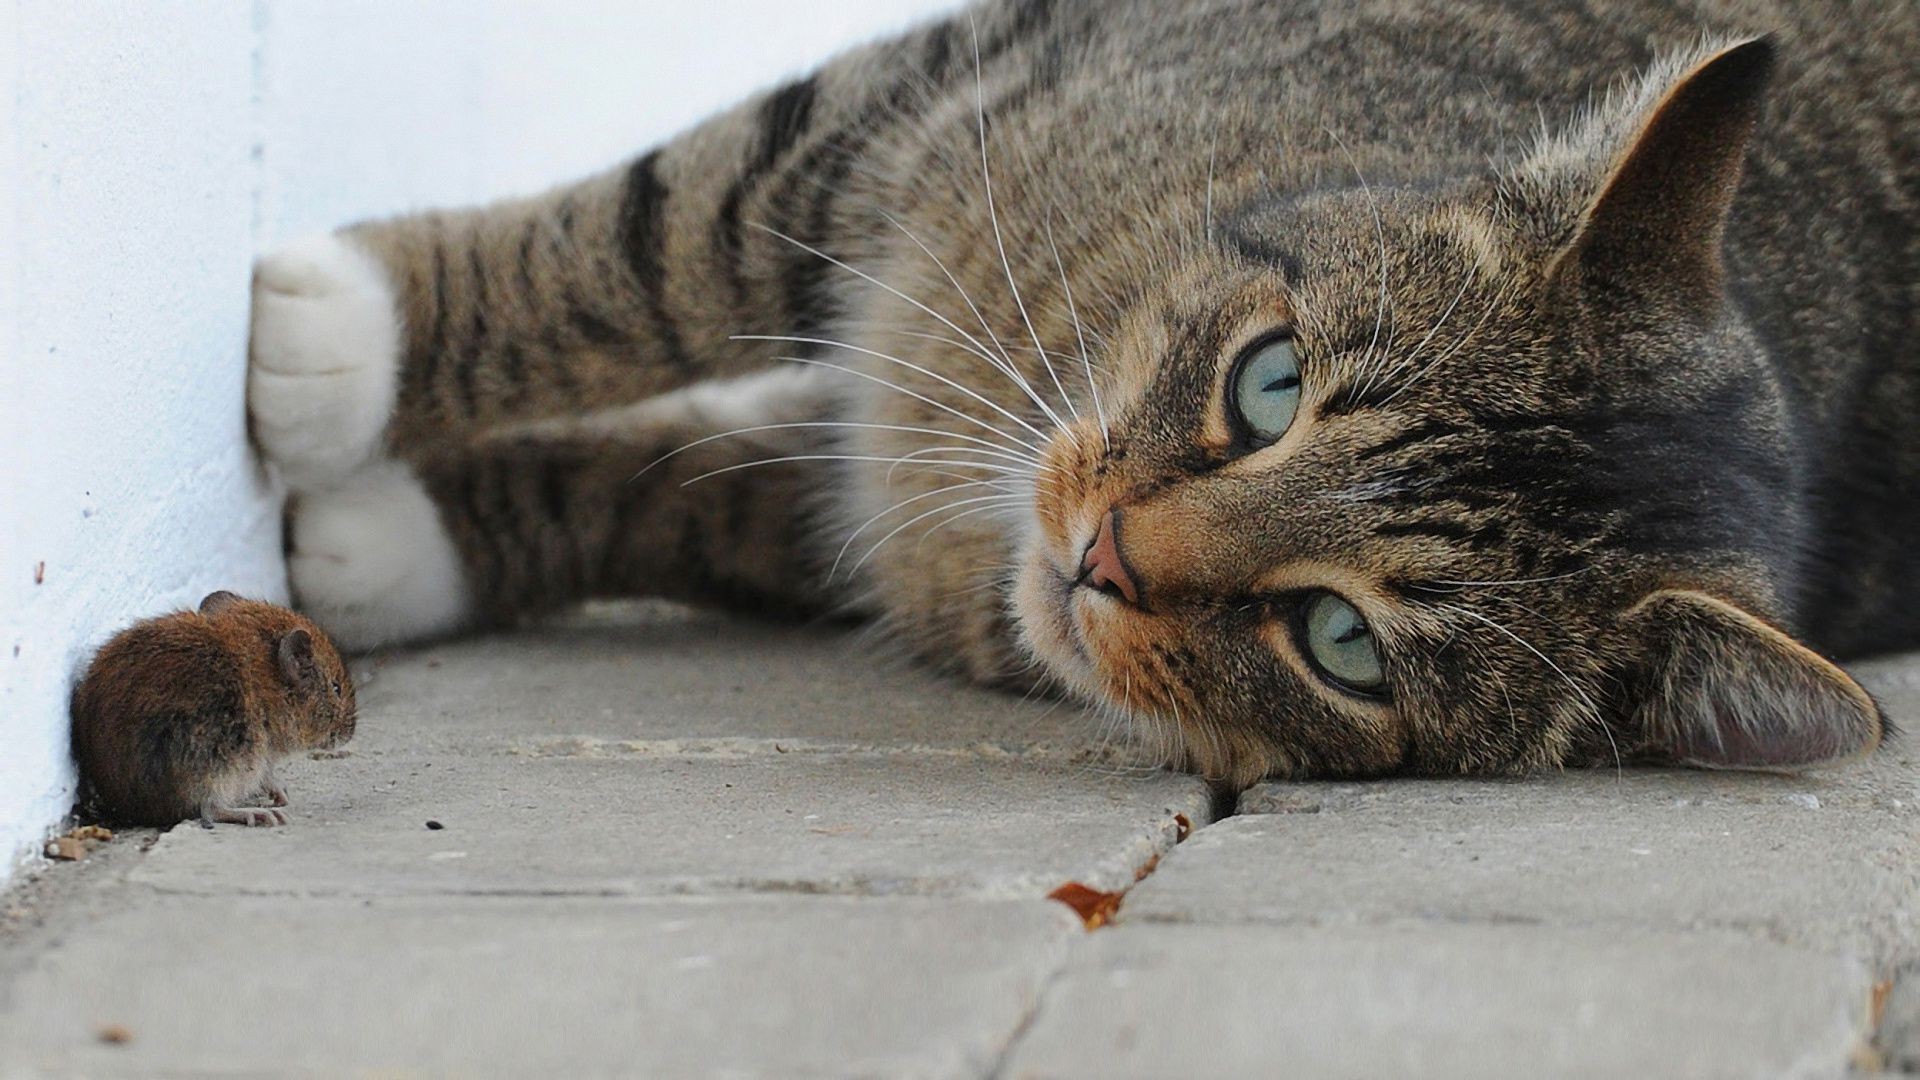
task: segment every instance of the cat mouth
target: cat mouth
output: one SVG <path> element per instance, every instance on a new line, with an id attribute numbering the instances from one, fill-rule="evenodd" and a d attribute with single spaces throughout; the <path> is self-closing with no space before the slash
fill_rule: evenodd
<path id="1" fill-rule="evenodd" d="M 1093 653 L 1075 616 L 1076 593 L 1080 591 L 1074 578 L 1058 569 L 1043 553 L 1030 557 L 1015 596 L 1015 614 L 1022 638 L 1031 654 L 1056 676 L 1084 692 L 1095 689 L 1100 681 Z"/>

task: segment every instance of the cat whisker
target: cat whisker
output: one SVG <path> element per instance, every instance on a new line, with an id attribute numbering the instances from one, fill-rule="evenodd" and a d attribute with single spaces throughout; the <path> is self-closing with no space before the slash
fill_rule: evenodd
<path id="1" fill-rule="evenodd" d="M 1390 263 L 1378 199 L 1358 165 L 1357 160 L 1343 139 L 1330 127 L 1324 129 L 1340 148 L 1354 174 L 1368 203 L 1376 233 L 1380 260 L 1380 277 L 1379 298 L 1376 305 L 1376 323 L 1366 353 L 1370 356 L 1374 355 L 1381 336 L 1383 326 L 1390 306 L 1389 275 Z"/>
<path id="2" fill-rule="evenodd" d="M 1056 389 L 1071 415 L 1078 419 L 1077 411 L 1050 360 L 1031 319 L 1011 269 L 993 195 L 986 129 L 984 99 L 984 82 L 981 64 L 977 24 L 970 12 L 969 21 L 971 27 L 976 89 L 976 116 L 981 158 L 983 184 L 989 217 L 1004 275 L 1010 290 L 1010 295 Z M 1077 432 L 1060 424 L 1070 437 L 1077 440 Z"/>
<path id="3" fill-rule="evenodd" d="M 922 545 L 937 531 L 973 514 L 988 512 L 1014 510 L 1022 508 L 1023 502 L 1017 501 L 1011 504 L 1004 503 L 997 505 L 979 506 L 959 512 L 930 526 L 921 536 L 916 545 L 916 551 Z"/>
<path id="4" fill-rule="evenodd" d="M 788 362 L 831 369 L 887 387 L 983 428 L 1037 455 L 1043 453 L 1041 448 L 1001 429 L 976 416 L 962 411 L 911 390 L 889 380 L 847 366 L 805 357 L 781 356 L 776 359 Z"/>
<path id="5" fill-rule="evenodd" d="M 946 454 L 973 454 L 998 457 L 1015 461 L 1032 467 L 1032 463 L 1009 452 L 985 448 L 948 446 L 936 445 L 908 452 L 900 457 L 894 466 L 889 469 L 886 475 L 886 483 L 891 484 L 894 480 L 896 472 L 901 465 L 917 463 L 929 455 Z M 1043 470 L 1049 467 L 1039 466 Z"/>
<path id="6" fill-rule="evenodd" d="M 905 507 L 923 500 L 965 489 L 995 483 L 990 480 L 970 480 L 963 482 L 950 484 L 900 500 L 871 516 L 851 531 L 837 552 L 827 576 L 829 582 L 834 580 L 842 563 L 855 541 L 869 528 L 884 518 Z"/>
<path id="7" fill-rule="evenodd" d="M 1073 295 L 1054 234 L 1051 215 L 1046 220 L 1046 233 L 1060 279 L 1064 297 L 1075 331 L 1084 373 L 1101 434 L 1104 450 L 1111 451 L 1111 446 L 1108 422 L 1100 398 L 1092 367 L 1083 326 L 1078 314 Z"/>
<path id="8" fill-rule="evenodd" d="M 1205 188 L 1204 209 L 1204 238 L 1210 245 L 1213 239 L 1215 166 L 1218 138 L 1218 115 L 1216 114 L 1209 142 L 1209 149 Z"/>
<path id="9" fill-rule="evenodd" d="M 1461 287 L 1427 333 L 1405 357 L 1393 363 L 1375 366 L 1367 375 L 1361 388 L 1354 396 L 1358 398 L 1367 398 L 1380 383 L 1391 378 L 1400 371 L 1410 368 L 1416 364 L 1424 351 L 1448 321 L 1475 280 L 1471 270 L 1463 273 Z"/>
<path id="10" fill-rule="evenodd" d="M 1391 402 L 1462 349 L 1475 336 L 1497 309 L 1510 291 L 1510 287 L 1495 293 L 1489 300 L 1480 317 L 1468 333 L 1442 354 L 1407 379 L 1380 403 L 1383 407 Z"/>
<path id="11" fill-rule="evenodd" d="M 1540 660 L 1562 680 L 1587 709 L 1587 718 L 1592 723 L 1598 724 L 1608 740 L 1613 754 L 1617 776 L 1623 772 L 1623 759 L 1604 713 L 1586 692 L 1556 663 L 1544 653 L 1508 628 L 1493 620 L 1463 607 L 1443 604 L 1441 608 L 1484 624 L 1505 635 Z"/>
<path id="12" fill-rule="evenodd" d="M 900 425 L 843 421 L 812 421 L 757 425 L 729 430 L 691 441 L 657 458 L 629 479 L 631 483 L 666 461 L 692 449 L 718 440 L 774 430 L 817 428 L 845 428 L 879 430 L 926 435 L 959 440 L 994 450 L 999 454 L 1041 467 L 1039 460 L 1028 455 L 1006 449 L 988 441 L 961 433 Z"/>
<path id="13" fill-rule="evenodd" d="M 933 261 L 936 266 L 953 286 L 1004 359 L 1004 367 L 1000 367 L 1041 410 L 1058 426 L 1065 427 L 1059 416 L 1031 385 L 1014 364 L 1006 346 L 1002 343 L 969 294 L 941 259 L 923 242 L 903 224 L 883 210 L 879 214 L 891 223 Z"/>
<path id="14" fill-rule="evenodd" d="M 1598 569 L 1590 564 L 1565 573 L 1536 577 L 1493 580 L 1435 580 L 1412 587 L 1424 589 L 1428 585 L 1446 586 L 1457 589 L 1480 587 L 1494 587 L 1549 583 L 1564 580 Z"/>
<path id="15" fill-rule="evenodd" d="M 852 577 L 867 562 L 892 539 L 906 529 L 926 518 L 964 506 L 987 502 L 1004 502 L 1012 506 L 1016 501 L 1011 497 L 999 494 L 969 498 L 940 506 L 916 515 L 895 527 L 870 547 L 848 571 L 848 576 Z"/>
<path id="16" fill-rule="evenodd" d="M 897 457 L 822 453 L 788 455 L 737 463 L 703 473 L 683 482 L 680 486 L 686 487 L 712 477 L 750 468 L 786 463 L 817 461 L 835 461 L 895 464 L 901 460 Z M 943 460 L 937 461 L 928 460 L 924 464 L 981 470 L 1016 476 L 1026 476 L 1020 471 L 1001 465 L 977 462 Z"/>
<path id="17" fill-rule="evenodd" d="M 749 227 L 766 233 L 851 274 L 893 295 L 938 320 L 972 343 L 972 350 L 982 359 L 995 364 L 995 358 L 984 345 L 944 315 L 922 302 L 866 272 L 796 238 L 760 223 L 747 223 Z"/>
<path id="18" fill-rule="evenodd" d="M 780 335 L 734 335 L 732 340 L 759 341 L 813 345 L 830 348 L 838 348 L 886 361 L 931 378 L 964 394 L 1024 428 L 1044 443 L 1048 440 L 1048 436 L 1021 417 L 970 388 L 925 367 L 876 350 L 829 339 Z M 1029 444 L 1028 448 L 1039 452 L 1040 448 Z"/>

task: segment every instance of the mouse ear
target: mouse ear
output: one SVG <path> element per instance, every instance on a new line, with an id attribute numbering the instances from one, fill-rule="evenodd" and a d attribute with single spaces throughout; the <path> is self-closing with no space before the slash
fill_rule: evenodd
<path id="1" fill-rule="evenodd" d="M 238 603 L 243 602 L 243 598 L 234 593 L 224 590 L 209 593 L 200 603 L 198 609 L 201 614 L 206 615 L 216 614 Z"/>
<path id="2" fill-rule="evenodd" d="M 305 628 L 296 628 L 284 634 L 279 638 L 276 648 L 277 659 L 284 678 L 292 685 L 305 685 L 314 681 L 317 676 L 317 668 L 314 658 L 312 636 Z"/>

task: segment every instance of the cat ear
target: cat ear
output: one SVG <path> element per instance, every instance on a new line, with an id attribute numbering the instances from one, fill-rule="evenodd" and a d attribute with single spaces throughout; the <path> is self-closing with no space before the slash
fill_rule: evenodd
<path id="1" fill-rule="evenodd" d="M 291 686 L 305 686 L 317 678 L 317 669 L 313 652 L 313 642 L 311 634 L 305 628 L 294 628 L 279 637 L 276 647 L 276 656 L 282 675 Z"/>
<path id="2" fill-rule="evenodd" d="M 1625 625 L 1642 660 L 1634 684 L 1636 718 L 1652 752 L 1679 763 L 1712 768 L 1793 768 L 1865 755 L 1878 745 L 1885 727 L 1877 704 L 1849 675 L 1791 637 L 1733 605 L 1700 592 L 1672 590 L 1653 593 L 1627 613 Z"/>
<path id="3" fill-rule="evenodd" d="M 217 614 L 237 603 L 241 602 L 243 598 L 229 591 L 221 590 L 209 594 L 199 603 L 198 612 L 204 615 L 210 615 Z"/>
<path id="4" fill-rule="evenodd" d="M 1556 257 L 1551 274 L 1567 273 L 1680 307 L 1695 316 L 1716 311 L 1721 297 L 1723 230 L 1741 179 L 1745 157 L 1776 59 L 1772 40 L 1762 37 L 1733 44 L 1699 57 L 1634 116 L 1640 118 L 1623 139 L 1605 134 L 1606 124 L 1594 124 L 1589 136 L 1617 146 L 1578 222 L 1572 242 Z"/>

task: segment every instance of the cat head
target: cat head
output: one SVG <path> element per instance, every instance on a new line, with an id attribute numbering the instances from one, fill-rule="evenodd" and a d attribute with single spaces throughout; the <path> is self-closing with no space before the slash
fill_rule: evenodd
<path id="1" fill-rule="evenodd" d="M 1222 219 L 1213 248 L 1158 285 L 1111 339 L 1098 409 L 1052 440 L 1014 603 L 1028 648 L 1059 678 L 1165 733 L 1186 765 L 1221 777 L 1494 771 L 1645 756 L 1710 767 L 1792 767 L 1867 752 L 1883 729 L 1877 706 L 1845 673 L 1783 631 L 1802 517 L 1786 389 L 1725 293 L 1721 240 L 1774 59 L 1765 39 L 1708 45 L 1672 59 L 1504 172 L 1413 187 L 1366 186 L 1257 200 Z"/>

